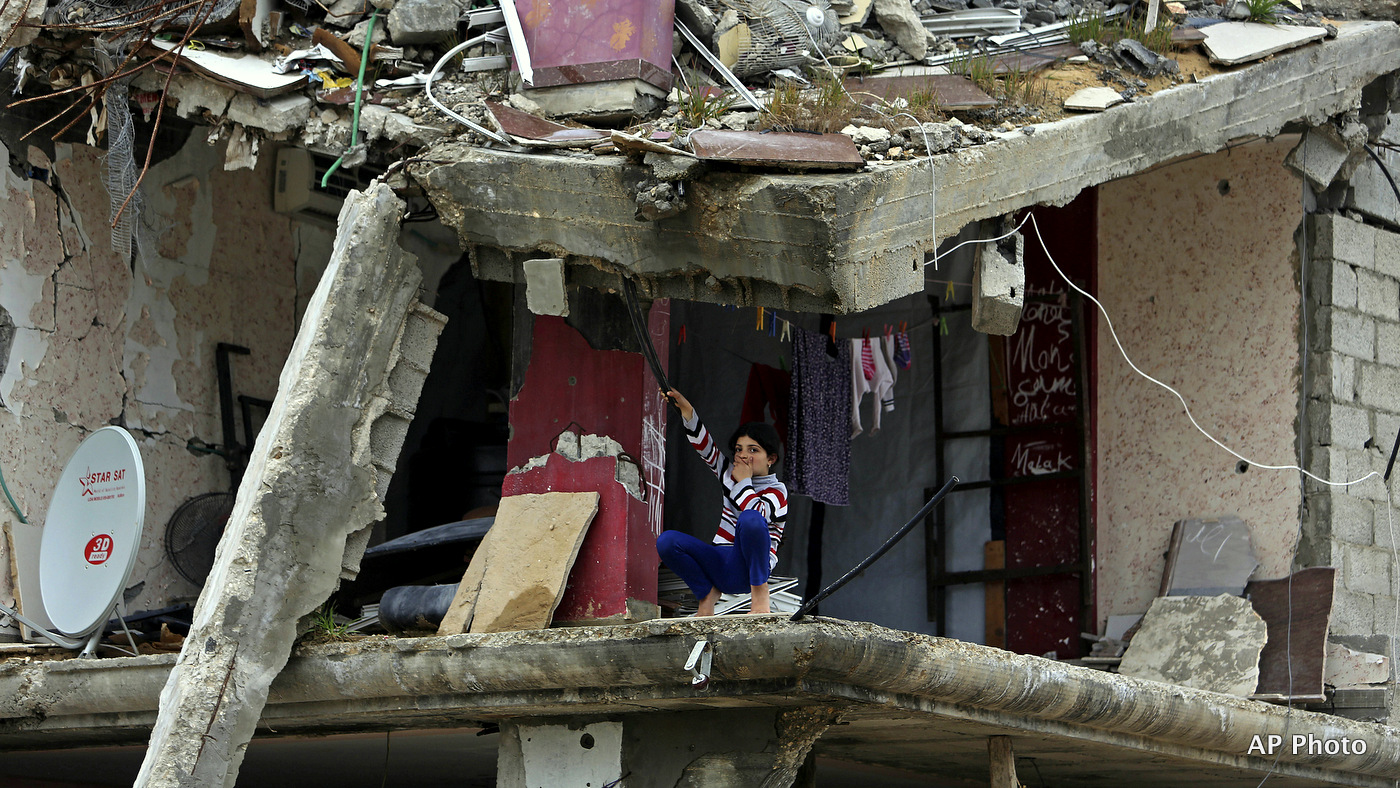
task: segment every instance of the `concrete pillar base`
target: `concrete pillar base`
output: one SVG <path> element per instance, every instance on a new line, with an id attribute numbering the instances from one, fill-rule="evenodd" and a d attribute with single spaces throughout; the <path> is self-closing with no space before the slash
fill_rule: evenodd
<path id="1" fill-rule="evenodd" d="M 756 709 L 668 712 L 631 715 L 603 720 L 555 719 L 503 723 L 498 758 L 497 788 L 536 788 L 540 786 L 565 785 L 603 788 L 624 777 L 627 788 L 792 788 L 811 781 L 812 769 L 802 770 L 816 740 L 836 720 L 837 711 L 830 707 L 806 707 L 797 709 Z"/>

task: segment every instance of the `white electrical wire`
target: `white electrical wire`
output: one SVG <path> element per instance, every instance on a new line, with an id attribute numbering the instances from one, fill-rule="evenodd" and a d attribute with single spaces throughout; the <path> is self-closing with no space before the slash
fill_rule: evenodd
<path id="1" fill-rule="evenodd" d="M 1373 471 L 1358 479 L 1351 481 L 1334 481 L 1322 478 L 1296 465 L 1270 465 L 1255 461 L 1235 451 L 1205 430 L 1196 420 L 1183 396 L 1175 389 L 1141 370 L 1126 353 L 1106 309 L 1095 297 L 1073 283 L 1056 263 L 1048 250 L 1032 212 L 1030 221 L 1041 247 L 1054 270 L 1074 290 L 1094 303 L 1107 323 L 1111 335 L 1122 356 L 1137 374 L 1173 394 L 1181 403 L 1188 418 L 1196 429 L 1212 442 L 1236 458 L 1252 466 L 1267 470 L 1295 470 L 1316 481 L 1329 486 L 1348 487 L 1382 475 L 1378 472 Z"/>
<path id="2" fill-rule="evenodd" d="M 469 47 L 486 39 L 489 33 L 459 44 L 452 48 L 438 60 L 429 73 L 424 87 L 426 95 L 432 104 L 445 114 L 483 135 L 497 142 L 504 144 L 510 143 L 498 134 L 449 109 L 436 98 L 432 91 L 432 84 L 438 73 L 450 58 Z"/>

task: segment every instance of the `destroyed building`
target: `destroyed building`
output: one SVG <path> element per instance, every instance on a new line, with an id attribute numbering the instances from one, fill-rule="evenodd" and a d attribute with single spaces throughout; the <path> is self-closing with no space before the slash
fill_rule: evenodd
<path id="1" fill-rule="evenodd" d="M 147 475 L 146 521 L 120 611 L 149 640 L 134 657 L 120 625 L 95 659 L 78 658 L 0 613 L 0 779 L 19 785 L 902 785 L 950 784 L 1393 785 L 1400 776 L 1394 661 L 1400 604 L 1391 468 L 1400 428 L 1400 139 L 1400 30 L 1380 5 L 1283 6 L 861 0 L 845 3 L 631 0 L 455 4 L 432 0 L 151 3 L 9 1 L 0 6 L 0 138 L 9 160 L 0 177 L 0 602 L 46 624 L 37 570 L 54 481 L 85 436 L 114 423 L 136 437 Z M 795 493 L 776 571 L 790 600 L 812 599 L 911 521 L 915 531 L 807 615 L 688 617 L 653 548 L 661 529 L 712 534 L 719 500 L 659 391 L 660 376 L 689 396 L 717 436 L 754 414 L 787 429 L 782 472 Z M 347 620 L 391 607 L 390 588 L 434 585 L 447 617 L 346 636 Z M 954 476 L 959 481 L 926 518 L 908 519 Z M 177 536 L 193 522 L 214 536 L 196 550 Z"/>

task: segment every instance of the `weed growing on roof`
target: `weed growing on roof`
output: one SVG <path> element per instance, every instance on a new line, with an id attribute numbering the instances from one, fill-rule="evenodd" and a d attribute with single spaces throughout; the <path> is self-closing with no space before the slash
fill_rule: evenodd
<path id="1" fill-rule="evenodd" d="M 1159 24 L 1151 31 L 1147 31 L 1145 20 L 1121 17 L 1116 20 L 1107 20 L 1100 14 L 1083 14 L 1072 19 L 1065 32 L 1071 42 L 1078 45 L 1091 40 L 1105 46 L 1110 46 L 1125 38 L 1137 40 L 1149 49 L 1159 54 L 1166 54 L 1171 48 L 1171 33 L 1175 26 L 1165 15 L 1159 19 Z M 1283 0 L 1247 0 L 1247 2 L 1272 3 L 1275 8 Z"/>
<path id="2" fill-rule="evenodd" d="M 334 609 L 328 602 L 311 614 L 309 621 L 309 628 L 306 633 L 308 637 L 319 640 L 340 640 L 349 633 L 349 624 L 342 624 L 337 622 Z"/>
<path id="3" fill-rule="evenodd" d="M 689 128 L 696 129 L 704 127 L 707 121 L 718 118 L 731 110 L 735 103 L 734 99 L 726 94 L 712 94 L 708 91 L 686 91 L 681 93 L 678 109 L 678 118 L 683 125 Z"/>
<path id="4" fill-rule="evenodd" d="M 1282 0 L 1244 0 L 1250 15 L 1248 21 L 1271 24 L 1278 22 L 1278 11 L 1282 4 Z"/>
<path id="5" fill-rule="evenodd" d="M 1049 87 L 1043 80 L 1030 71 L 1013 69 L 1000 74 L 996 72 L 995 59 L 984 55 L 974 56 L 969 54 L 953 62 L 949 67 L 953 72 L 965 75 L 982 91 L 1002 103 L 1032 107 L 1043 107 L 1049 100 Z"/>

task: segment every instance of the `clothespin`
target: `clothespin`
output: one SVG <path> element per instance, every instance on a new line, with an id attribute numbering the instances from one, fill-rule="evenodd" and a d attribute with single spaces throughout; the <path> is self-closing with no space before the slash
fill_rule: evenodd
<path id="1" fill-rule="evenodd" d="M 780 319 L 773 315 L 769 322 L 769 336 L 777 337 L 777 325 Z"/>
<path id="2" fill-rule="evenodd" d="M 907 321 L 902 321 L 900 325 L 900 332 L 907 332 Z"/>
<path id="3" fill-rule="evenodd" d="M 780 340 L 786 342 L 791 340 L 791 325 L 789 321 L 783 319 L 783 327 Z"/>
<path id="4" fill-rule="evenodd" d="M 687 336 L 686 333 L 686 326 L 682 324 L 679 331 L 678 340 L 678 344 L 685 344 Z"/>
<path id="5" fill-rule="evenodd" d="M 788 370 L 784 356 L 780 355 L 778 358 L 780 369 L 785 372 Z"/>
<path id="6" fill-rule="evenodd" d="M 944 300 L 951 303 L 955 298 L 954 284 L 951 280 L 946 283 L 946 286 Z"/>
<path id="7" fill-rule="evenodd" d="M 830 341 L 834 343 L 836 340 L 836 324 L 834 320 L 830 323 L 829 329 Z"/>
<path id="8" fill-rule="evenodd" d="M 764 316 L 765 312 L 764 307 L 760 306 L 757 309 L 757 323 L 756 330 L 762 330 L 764 322 Z"/>
<path id="9" fill-rule="evenodd" d="M 940 316 L 940 335 L 949 335 L 949 329 L 947 320 L 946 316 Z"/>

